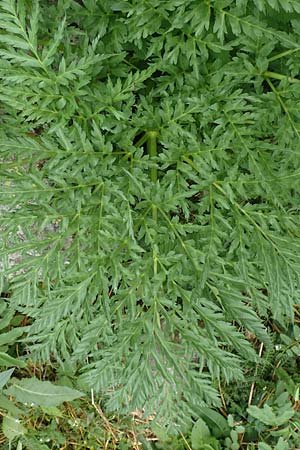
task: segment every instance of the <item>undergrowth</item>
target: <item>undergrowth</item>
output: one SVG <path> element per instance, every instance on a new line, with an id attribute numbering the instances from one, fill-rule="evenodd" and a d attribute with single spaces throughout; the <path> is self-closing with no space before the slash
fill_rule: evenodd
<path id="1" fill-rule="evenodd" d="M 77 450 L 119 450 L 215 450 L 230 449 L 235 450 L 272 449 L 281 450 L 298 449 L 300 444 L 300 405 L 299 392 L 300 386 L 298 341 L 292 340 L 294 345 L 282 344 L 288 336 L 279 334 L 275 336 L 280 341 L 274 354 L 261 356 L 262 361 L 248 373 L 247 382 L 227 384 L 222 380 L 219 386 L 223 406 L 219 409 L 201 408 L 199 417 L 191 417 L 190 423 L 175 433 L 170 430 L 171 426 L 163 426 L 153 415 L 145 419 L 141 410 L 132 411 L 130 415 L 121 415 L 105 411 L 105 398 L 95 394 L 93 390 L 88 393 L 75 390 L 76 380 L 70 368 L 53 364 L 37 365 L 29 361 L 24 368 L 21 359 L 16 359 L 22 367 L 3 370 L 0 374 L 0 414 L 3 418 L 0 439 L 1 448 L 5 450 Z M 10 349 L 12 359 L 15 352 Z M 268 358 L 268 367 L 266 372 L 266 362 Z"/>
<path id="2" fill-rule="evenodd" d="M 73 389 L 102 396 L 107 413 L 124 415 L 138 410 L 144 420 L 154 417 L 156 425 L 178 435 L 194 425 L 194 440 L 211 439 L 207 446 L 218 446 L 203 411 L 225 410 L 228 448 L 239 448 L 242 432 L 224 405 L 249 401 L 248 415 L 262 424 L 256 440 L 274 438 L 279 411 L 285 416 L 289 428 L 297 407 L 297 381 L 292 389 L 283 389 L 279 382 L 284 372 L 274 373 L 274 360 L 295 359 L 297 365 L 300 251 L 299 230 L 299 130 L 300 4 L 294 0 L 127 0 L 57 0 L 0 0 L 0 164 L 1 289 L 4 294 L 0 306 L 3 351 L 0 355 L 3 367 L 26 365 L 29 359 L 35 364 L 54 364 L 62 370 L 67 367 L 74 380 Z M 257 381 L 272 374 L 268 382 L 277 386 L 263 414 L 255 409 Z M 251 387 L 238 398 L 229 386 L 247 386 Z M 285 447 L 293 435 L 281 435 L 277 450 Z M 23 346 L 19 356 L 13 343 Z M 280 409 L 285 401 L 287 413 Z"/>

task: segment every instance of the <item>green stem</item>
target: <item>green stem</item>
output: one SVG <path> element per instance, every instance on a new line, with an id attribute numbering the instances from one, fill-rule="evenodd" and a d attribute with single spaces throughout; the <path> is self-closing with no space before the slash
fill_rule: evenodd
<path id="1" fill-rule="evenodd" d="M 153 184 L 156 184 L 157 180 L 157 168 L 156 164 L 155 159 L 157 155 L 157 140 L 158 132 L 156 131 L 148 131 L 147 134 L 148 139 L 147 140 L 147 149 L 150 159 L 153 164 L 153 165 L 150 170 L 150 178 Z M 158 274 L 157 273 L 157 254 L 156 250 L 153 249 L 153 267 L 154 275 Z M 157 206 L 154 204 L 152 204 L 152 217 L 155 223 L 157 223 L 158 214 L 157 210 Z"/>
<path id="2" fill-rule="evenodd" d="M 147 146 L 148 153 L 151 159 L 156 157 L 157 155 L 157 139 L 158 133 L 155 131 L 150 131 L 146 134 L 148 135 Z M 157 168 L 158 167 L 154 166 L 151 168 L 150 177 L 152 182 L 156 184 L 157 178 Z"/>
<path id="3" fill-rule="evenodd" d="M 137 148 L 142 146 L 147 140 L 148 139 L 148 135 L 146 132 L 139 140 L 135 145 L 136 148 L 137 146 Z"/>
<path id="4" fill-rule="evenodd" d="M 152 159 L 156 158 L 157 154 L 157 140 L 158 132 L 156 131 L 148 131 L 147 134 L 148 138 L 147 143 L 147 150 L 150 157 L 150 159 Z M 150 172 L 150 176 L 151 182 L 155 184 L 157 181 L 157 168 L 154 164 L 151 168 Z M 152 209 L 152 213 L 153 219 L 156 223 L 157 221 L 157 206 L 153 204 Z"/>
<path id="5" fill-rule="evenodd" d="M 273 56 L 274 57 L 269 58 L 269 62 L 274 61 L 278 59 L 282 58 L 286 56 L 288 56 L 300 50 L 300 48 L 292 48 L 294 49 L 290 49 Z"/>
<path id="6" fill-rule="evenodd" d="M 279 73 L 268 71 L 267 71 L 263 73 L 263 76 L 266 78 L 270 78 L 280 80 L 280 81 L 285 79 L 292 83 L 296 83 L 300 82 L 300 80 L 295 78 L 284 75 Z"/>

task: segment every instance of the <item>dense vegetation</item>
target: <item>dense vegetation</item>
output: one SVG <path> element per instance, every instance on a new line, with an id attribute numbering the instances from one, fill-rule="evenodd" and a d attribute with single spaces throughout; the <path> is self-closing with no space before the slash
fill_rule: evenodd
<path id="1" fill-rule="evenodd" d="M 24 423 L 13 433 L 10 421 L 32 414 L 7 400 L 26 403 L 19 390 L 33 389 L 38 399 L 56 386 L 41 385 L 33 374 L 62 384 L 61 402 L 92 393 L 91 408 L 103 412 L 93 398 L 99 394 L 107 414 L 134 414 L 160 439 L 155 448 L 237 448 L 259 442 L 259 449 L 284 449 L 300 447 L 298 403 L 300 272 L 299 192 L 300 158 L 299 102 L 300 98 L 300 5 L 297 0 L 0 0 L 0 161 L 1 293 L 0 316 L 0 366 L 19 368 L 0 373 L 0 386 L 4 389 L 0 407 L 4 411 L 3 430 L 9 448 L 37 448 L 36 425 L 29 425 L 27 439 Z M 42 401 L 37 405 L 59 422 L 59 408 Z M 113 428 L 116 424 L 112 426 L 112 448 L 138 448 L 121 442 Z M 73 448 L 105 448 L 103 440 L 87 441 Z M 70 443 L 55 442 L 55 432 L 46 448 L 72 448 Z M 152 448 L 144 433 L 145 448 Z"/>

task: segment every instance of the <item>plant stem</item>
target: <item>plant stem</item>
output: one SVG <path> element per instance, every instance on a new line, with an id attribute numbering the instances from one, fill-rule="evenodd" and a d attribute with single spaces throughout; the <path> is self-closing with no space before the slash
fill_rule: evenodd
<path id="1" fill-rule="evenodd" d="M 137 148 L 141 146 L 146 142 L 148 138 L 148 134 L 146 132 L 139 140 L 135 145 L 136 148 L 137 146 Z"/>
<path id="2" fill-rule="evenodd" d="M 148 131 L 147 136 L 148 136 L 147 145 L 147 150 L 151 160 L 157 156 L 157 140 L 158 132 L 156 131 Z M 157 180 L 157 168 L 154 164 L 151 168 L 150 172 L 150 176 L 151 182 L 155 184 Z M 152 209 L 153 220 L 157 223 L 157 206 L 153 204 Z"/>
<path id="3" fill-rule="evenodd" d="M 269 62 L 274 61 L 283 57 L 288 56 L 291 54 L 296 52 L 300 50 L 299 46 L 298 48 L 288 49 L 290 50 L 285 51 L 273 56 L 274 57 L 269 58 Z"/>
<path id="4" fill-rule="evenodd" d="M 153 162 L 153 165 L 150 170 L 150 178 L 153 184 L 156 184 L 157 180 L 157 168 L 156 163 L 154 164 L 155 161 L 152 161 L 156 158 L 157 154 L 157 140 L 158 132 L 156 131 L 148 131 L 147 134 L 148 139 L 147 140 L 147 149 L 151 162 Z M 155 252 L 153 248 L 153 267 L 154 275 L 158 274 L 157 273 L 157 255 L 156 250 Z M 154 203 L 152 206 L 152 216 L 155 223 L 157 223 L 157 218 L 158 216 L 157 211 L 157 207 Z"/>
<path id="5" fill-rule="evenodd" d="M 284 80 L 284 79 L 292 83 L 296 83 L 300 82 L 300 79 L 295 78 L 291 77 L 289 77 L 285 75 L 278 73 L 269 71 L 265 71 L 263 74 L 263 76 L 267 78 L 271 78 L 279 80 Z"/>
<path id="6" fill-rule="evenodd" d="M 155 158 L 157 155 L 157 140 L 158 132 L 154 131 L 150 131 L 146 134 L 148 135 L 147 146 L 148 153 L 150 157 L 151 158 Z M 157 166 L 156 168 L 155 166 L 151 168 L 151 174 L 150 172 L 151 181 L 156 184 L 157 178 Z"/>

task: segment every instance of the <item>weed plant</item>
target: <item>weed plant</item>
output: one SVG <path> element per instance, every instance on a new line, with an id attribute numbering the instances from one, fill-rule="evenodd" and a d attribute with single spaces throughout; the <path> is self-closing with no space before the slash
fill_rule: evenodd
<path id="1" fill-rule="evenodd" d="M 300 81 L 300 3 L 295 0 L 109 0 L 59 1 L 0 0 L 0 90 L 1 116 L 0 127 L 1 279 L 9 295 L 3 299 L 3 313 L 21 316 L 22 341 L 29 357 L 38 362 L 56 362 L 73 373 L 79 390 L 101 392 L 106 398 L 106 409 L 122 413 L 138 410 L 175 426 L 186 423 L 200 415 L 202 406 L 222 406 L 219 383 L 242 383 L 246 372 L 259 364 L 258 350 L 262 344 L 266 352 L 274 351 L 273 327 L 295 333 L 294 317 L 300 302 L 299 278 L 300 262 L 299 217 L 300 136 L 299 119 Z"/>

